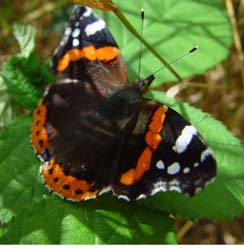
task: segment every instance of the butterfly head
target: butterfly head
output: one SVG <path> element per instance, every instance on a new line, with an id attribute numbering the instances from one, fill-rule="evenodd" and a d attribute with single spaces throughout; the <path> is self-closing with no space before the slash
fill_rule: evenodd
<path id="1" fill-rule="evenodd" d="M 147 77 L 146 78 L 137 80 L 134 84 L 136 89 L 137 89 L 142 93 L 143 93 L 147 92 L 148 88 L 155 78 L 156 77 L 152 74 L 153 75 L 150 75 Z"/>

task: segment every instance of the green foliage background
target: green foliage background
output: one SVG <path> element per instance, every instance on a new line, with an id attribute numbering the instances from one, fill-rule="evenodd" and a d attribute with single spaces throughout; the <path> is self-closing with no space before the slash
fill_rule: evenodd
<path id="1" fill-rule="evenodd" d="M 173 192 L 161 193 L 142 201 L 131 203 L 124 201 L 118 200 L 109 193 L 95 200 L 79 203 L 64 201 L 48 192 L 43 186 L 39 171 L 40 162 L 36 158 L 29 144 L 29 138 L 31 123 L 31 113 L 40 99 L 46 85 L 55 79 L 49 72 L 49 64 L 44 62 L 34 51 L 36 30 L 32 27 L 15 24 L 13 28 L 14 34 L 20 46 L 20 52 L 5 62 L 2 68 L 0 84 L 4 98 L 0 101 L 10 105 L 11 110 L 16 110 L 14 119 L 3 107 L 1 117 L 1 124 L 9 123 L 0 133 L 0 219 L 1 225 L 0 236 L 0 243 L 25 244 L 110 244 L 124 243 L 171 244 L 176 243 L 176 235 L 173 216 L 179 215 L 192 220 L 205 217 L 211 219 L 231 220 L 235 216 L 243 215 L 244 209 L 244 171 L 243 162 L 244 148 L 236 138 L 219 122 L 215 120 L 209 115 L 185 103 L 181 103 L 164 95 L 161 91 L 151 91 L 145 96 L 167 105 L 176 110 L 196 126 L 204 138 L 214 150 L 218 164 L 218 174 L 216 180 L 203 191 L 192 198 Z M 143 36 L 162 56 L 165 60 L 170 61 L 197 43 L 200 47 L 199 51 L 173 66 L 181 77 L 190 77 L 197 74 L 201 74 L 227 57 L 232 43 L 232 35 L 228 16 L 222 1 L 218 0 L 212 1 L 208 0 L 202 1 L 154 0 L 150 1 L 137 1 L 130 4 L 126 1 L 114 1 L 136 29 L 140 31 L 140 20 L 139 9 L 144 6 L 146 15 Z M 107 22 L 119 45 L 128 67 L 129 76 L 131 80 L 136 79 L 138 68 L 138 55 L 140 48 L 138 40 L 124 28 L 123 24 L 111 13 L 102 13 L 97 11 Z M 149 51 L 143 48 L 142 59 L 142 76 L 147 76 L 163 65 Z M 175 75 L 166 70 L 157 75 L 154 87 L 170 81 L 176 81 Z"/>

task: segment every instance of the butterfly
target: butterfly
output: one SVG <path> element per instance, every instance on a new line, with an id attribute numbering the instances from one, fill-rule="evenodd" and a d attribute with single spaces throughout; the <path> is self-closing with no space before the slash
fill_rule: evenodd
<path id="1" fill-rule="evenodd" d="M 117 197 L 130 201 L 148 197 L 160 191 L 175 191 L 193 196 L 196 192 L 204 188 L 216 175 L 216 162 L 212 151 L 195 128 L 179 114 L 169 107 L 143 97 L 154 78 L 153 74 L 144 79 L 129 83 L 125 65 L 120 51 L 105 22 L 94 14 L 90 8 L 76 5 L 71 15 L 63 37 L 52 58 L 52 71 L 58 78 L 55 83 L 48 88 L 34 112 L 31 134 L 31 141 L 36 153 L 42 161 L 41 172 L 46 186 L 53 192 L 69 200 L 81 201 L 93 198 L 111 190 Z"/>

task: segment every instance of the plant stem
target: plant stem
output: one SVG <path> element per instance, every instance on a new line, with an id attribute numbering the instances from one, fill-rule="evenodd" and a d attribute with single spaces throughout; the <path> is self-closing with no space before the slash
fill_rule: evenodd
<path id="1" fill-rule="evenodd" d="M 134 28 L 122 13 L 117 8 L 113 10 L 116 15 L 128 29 L 130 31 L 148 48 L 167 68 L 173 73 L 178 80 L 178 81 L 182 81 L 182 79 L 178 73 L 168 64 L 166 60 L 163 59 L 159 53 L 155 51 L 153 47 L 145 40 L 144 39 Z"/>
<path id="2" fill-rule="evenodd" d="M 177 242 L 179 242 L 189 230 L 193 227 L 194 223 L 191 221 L 187 221 L 180 229 L 177 233 Z"/>
<path id="3" fill-rule="evenodd" d="M 237 26 L 236 17 L 235 19 L 235 14 L 232 2 L 231 0 L 225 0 L 226 7 L 228 12 L 232 28 L 233 32 L 234 45 L 235 45 L 238 57 L 238 58 L 240 65 L 241 74 L 242 80 L 242 85 L 244 89 L 244 59 L 241 42 Z"/>

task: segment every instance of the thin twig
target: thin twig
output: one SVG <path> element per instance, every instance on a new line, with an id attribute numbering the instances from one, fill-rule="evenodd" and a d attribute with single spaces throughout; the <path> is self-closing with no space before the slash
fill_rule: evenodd
<path id="1" fill-rule="evenodd" d="M 138 39 L 154 54 L 166 67 L 167 64 L 168 69 L 173 73 L 178 80 L 178 81 L 182 81 L 182 79 L 180 75 L 170 66 L 172 65 L 168 65 L 167 61 L 163 59 L 161 55 L 156 51 L 154 49 L 144 38 L 140 36 L 140 35 L 130 23 L 126 18 L 119 10 L 120 9 L 117 9 L 113 11 L 116 15 L 123 23 Z"/>
<path id="2" fill-rule="evenodd" d="M 244 59 L 242 47 L 240 38 L 237 26 L 236 17 L 235 19 L 235 14 L 232 2 L 231 0 L 225 0 L 226 7 L 228 12 L 232 28 L 233 32 L 233 34 L 234 44 L 237 52 L 238 58 L 240 65 L 240 69 L 241 71 L 242 83 L 244 89 Z"/>
<path id="3" fill-rule="evenodd" d="M 193 227 L 194 223 L 191 221 L 187 221 L 180 229 L 177 233 L 176 238 L 177 238 L 177 242 L 179 242 L 189 230 Z"/>

